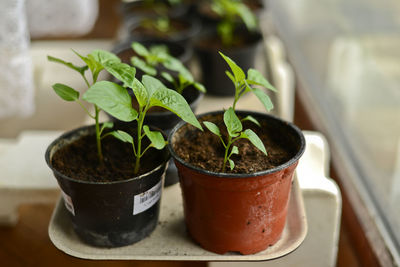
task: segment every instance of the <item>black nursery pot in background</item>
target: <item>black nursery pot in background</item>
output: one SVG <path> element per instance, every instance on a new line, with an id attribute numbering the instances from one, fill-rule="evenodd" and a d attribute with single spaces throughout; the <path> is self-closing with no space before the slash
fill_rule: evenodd
<path id="1" fill-rule="evenodd" d="M 78 236 L 87 244 L 100 247 L 119 247 L 134 243 L 149 235 L 155 228 L 158 222 L 160 207 L 160 201 L 163 184 L 163 179 L 169 157 L 168 151 L 165 149 L 154 153 L 160 153 L 161 163 L 152 170 L 144 174 L 124 180 L 108 182 L 93 182 L 78 180 L 60 173 L 52 164 L 52 157 L 58 150 L 83 136 L 94 132 L 94 126 L 81 128 L 65 133 L 50 144 L 46 152 L 45 158 L 48 165 L 52 170 L 61 189 L 65 205 L 69 212 L 73 227 Z"/>
<path id="2" fill-rule="evenodd" d="M 235 89 L 232 85 L 232 81 L 227 76 L 225 72 L 227 68 L 226 62 L 222 59 L 218 51 L 220 51 L 237 63 L 246 73 L 249 68 L 254 68 L 257 51 L 258 47 L 261 43 L 262 39 L 262 35 L 259 33 L 246 33 L 243 38 L 243 42 L 239 44 L 229 48 L 221 46 L 220 42 L 216 34 L 209 35 L 209 34 L 196 41 L 194 48 L 195 54 L 197 55 L 200 65 L 203 85 L 206 87 L 208 94 L 220 96 L 233 96 L 235 93 Z M 234 36 L 240 36 L 238 34 Z"/>

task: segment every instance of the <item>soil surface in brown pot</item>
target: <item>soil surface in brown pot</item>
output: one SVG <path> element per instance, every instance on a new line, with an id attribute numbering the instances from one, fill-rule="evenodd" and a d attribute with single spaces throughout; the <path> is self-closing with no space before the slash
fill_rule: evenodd
<path id="1" fill-rule="evenodd" d="M 159 165 L 164 161 L 160 153 L 154 153 L 155 149 L 149 149 L 141 159 L 141 162 L 139 174 L 134 174 L 134 163 L 135 161 L 131 144 L 124 143 L 111 136 L 106 137 L 102 141 L 102 146 L 104 159 L 103 163 L 100 163 L 97 152 L 96 140 L 95 135 L 88 135 L 80 138 L 70 144 L 64 146 L 54 153 L 51 161 L 52 165 L 61 173 L 69 177 L 79 180 L 95 182 L 108 182 L 128 179 L 147 172 L 153 169 Z M 148 142 L 142 142 L 142 149 L 147 147 Z"/>
<path id="2" fill-rule="evenodd" d="M 266 156 L 246 139 L 240 139 L 234 143 L 239 149 L 239 155 L 234 155 L 230 158 L 235 162 L 235 168 L 231 171 L 227 162 L 226 173 L 252 173 L 269 169 L 276 167 L 288 161 L 296 154 L 297 150 L 295 146 L 287 143 L 285 140 L 289 140 L 291 138 L 283 136 L 285 131 L 280 131 L 264 121 L 259 120 L 261 127 L 259 127 L 253 123 L 247 121 L 243 122 L 243 129 L 252 129 L 262 140 L 269 156 Z M 173 142 L 173 148 L 179 157 L 190 164 L 200 168 L 215 172 L 222 172 L 225 149 L 221 143 L 220 139 L 209 131 L 204 127 L 204 133 L 193 127 L 186 124 L 177 133 L 179 142 Z M 217 117 L 209 115 L 200 119 L 200 121 L 211 121 L 218 125 L 225 143 L 227 140 L 227 133 L 226 128 L 223 122 L 223 115 L 219 114 Z M 179 132 L 187 131 L 184 136 L 179 136 Z"/>

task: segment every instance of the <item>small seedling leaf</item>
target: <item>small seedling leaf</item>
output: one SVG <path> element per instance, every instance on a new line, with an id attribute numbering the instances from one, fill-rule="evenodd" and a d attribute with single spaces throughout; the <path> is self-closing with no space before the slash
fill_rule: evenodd
<path id="1" fill-rule="evenodd" d="M 101 134 L 104 130 L 105 129 L 109 129 L 113 128 L 114 125 L 113 122 L 104 122 L 102 125 L 101 130 L 100 128 L 100 132 Z"/>
<path id="2" fill-rule="evenodd" d="M 149 55 L 149 52 L 146 47 L 141 44 L 137 42 L 133 42 L 131 46 L 132 48 L 139 56 L 146 57 Z"/>
<path id="3" fill-rule="evenodd" d="M 126 89 L 117 84 L 107 81 L 101 81 L 97 82 L 89 88 L 83 96 L 83 99 L 87 101 L 96 105 L 106 112 L 120 120 L 127 122 L 137 119 L 138 114 L 135 109 L 132 109 L 131 98 L 129 94 Z"/>
<path id="4" fill-rule="evenodd" d="M 248 139 L 251 143 L 266 155 L 267 155 L 267 153 L 264 145 L 262 141 L 255 132 L 250 129 L 246 129 L 245 131 L 241 133 L 241 137 L 244 138 Z"/>
<path id="5" fill-rule="evenodd" d="M 145 106 L 149 100 L 147 91 L 143 84 L 137 79 L 135 77 L 133 84 L 131 88 L 140 106 L 141 107 Z"/>
<path id="6" fill-rule="evenodd" d="M 233 146 L 231 152 L 231 154 L 237 154 L 235 155 L 239 154 L 239 151 L 237 146 Z"/>
<path id="7" fill-rule="evenodd" d="M 57 83 L 52 86 L 57 95 L 61 97 L 63 100 L 68 101 L 77 101 L 79 98 L 79 92 L 68 86 L 60 83 Z"/>
<path id="8" fill-rule="evenodd" d="M 262 90 L 258 88 L 252 88 L 253 92 L 261 102 L 263 104 L 267 111 L 271 111 L 274 107 L 274 106 L 269 96 Z"/>
<path id="9" fill-rule="evenodd" d="M 153 147 L 159 150 L 163 149 L 165 147 L 166 143 L 163 136 L 160 132 L 156 131 L 151 131 L 147 125 L 144 125 L 143 128 L 144 132 L 151 142 Z"/>
<path id="10" fill-rule="evenodd" d="M 237 11 L 239 15 L 249 30 L 255 30 L 257 27 L 257 19 L 256 17 L 246 4 L 240 3 L 239 3 L 237 7 Z"/>
<path id="11" fill-rule="evenodd" d="M 217 125 L 211 122 L 205 121 L 203 123 L 206 127 L 209 130 L 214 134 L 220 137 L 221 137 L 221 134 L 219 129 Z"/>
<path id="12" fill-rule="evenodd" d="M 84 75 L 84 73 L 88 68 L 88 66 L 81 66 L 83 67 L 77 66 L 75 65 L 70 62 L 65 61 L 61 59 L 51 56 L 47 56 L 47 58 L 49 61 L 59 63 L 64 65 L 78 72 L 82 75 Z"/>
<path id="13" fill-rule="evenodd" d="M 94 60 L 95 60 L 101 64 L 104 64 L 105 62 L 112 61 L 121 62 L 120 58 L 115 55 L 112 53 L 104 50 L 98 49 L 91 51 L 90 55 L 92 55 Z"/>
<path id="14" fill-rule="evenodd" d="M 162 71 L 161 76 L 169 82 L 172 83 L 174 82 L 174 77 L 173 79 L 172 75 L 167 72 L 163 72 Z"/>
<path id="15" fill-rule="evenodd" d="M 245 75 L 244 71 L 231 59 L 223 54 L 224 53 L 219 52 L 219 53 L 228 64 L 231 69 L 237 83 L 238 82 L 243 80 L 246 78 Z"/>
<path id="16" fill-rule="evenodd" d="M 261 127 L 260 123 L 252 116 L 249 115 L 247 116 L 240 121 L 244 122 L 242 121 L 248 121 L 252 122 L 258 126 Z"/>
<path id="17" fill-rule="evenodd" d="M 227 161 L 229 161 L 230 169 L 233 170 L 235 166 L 234 161 L 230 159 Z"/>
<path id="18" fill-rule="evenodd" d="M 157 74 L 157 70 L 153 67 L 141 59 L 137 57 L 132 57 L 131 59 L 131 63 L 134 67 L 138 68 L 144 72 L 149 75 L 155 76 Z"/>
<path id="19" fill-rule="evenodd" d="M 93 55 L 90 54 L 86 57 L 78 53 L 77 51 L 73 50 L 72 50 L 75 54 L 79 56 L 87 65 L 88 66 L 92 73 L 93 80 L 96 81 L 99 73 L 100 73 L 100 71 L 104 69 L 102 64 L 95 59 Z"/>
<path id="20" fill-rule="evenodd" d="M 268 80 L 266 80 L 260 72 L 255 69 L 249 69 L 248 71 L 247 82 L 250 84 L 255 85 L 259 85 L 264 87 L 275 92 L 277 92 L 277 89 L 268 82 Z"/>
<path id="21" fill-rule="evenodd" d="M 192 85 L 196 88 L 196 89 L 203 93 L 206 93 L 206 89 L 203 84 L 196 82 Z"/>
<path id="22" fill-rule="evenodd" d="M 229 109 L 224 112 L 224 122 L 227 128 L 228 134 L 232 137 L 236 137 L 242 130 L 242 124 L 240 120 L 235 113 L 232 107 L 229 108 Z"/>
<path id="23" fill-rule="evenodd" d="M 225 71 L 226 74 L 231 81 L 235 84 L 236 84 L 236 82 L 235 78 L 231 72 L 227 70 L 228 71 Z"/>
<path id="24" fill-rule="evenodd" d="M 129 134 L 121 130 L 117 130 L 117 131 L 110 132 L 109 134 L 113 136 L 119 140 L 123 142 L 129 143 L 133 144 L 133 137 Z"/>

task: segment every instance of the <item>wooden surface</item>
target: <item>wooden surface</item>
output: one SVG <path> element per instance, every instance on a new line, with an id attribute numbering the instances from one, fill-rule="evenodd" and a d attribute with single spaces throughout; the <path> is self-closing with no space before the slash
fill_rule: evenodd
<path id="1" fill-rule="evenodd" d="M 51 242 L 47 233 L 48 225 L 54 206 L 41 204 L 39 205 L 27 205 L 21 206 L 19 211 L 20 217 L 18 224 L 14 227 L 0 227 L 0 266 L 8 267 L 21 266 L 38 266 L 43 267 L 50 266 L 54 267 L 71 266 L 83 266 L 87 267 L 94 266 L 99 267 L 112 265 L 113 267 L 126 266 L 149 267 L 155 266 L 166 267 L 204 267 L 208 265 L 204 262 L 142 261 L 98 261 L 84 260 L 72 257 L 58 250 Z"/>

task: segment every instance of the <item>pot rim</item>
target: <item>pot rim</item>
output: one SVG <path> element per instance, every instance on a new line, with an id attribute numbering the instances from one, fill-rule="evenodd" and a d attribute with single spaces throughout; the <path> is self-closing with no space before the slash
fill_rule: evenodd
<path id="1" fill-rule="evenodd" d="M 76 183 L 87 184 L 106 185 L 124 183 L 140 179 L 153 173 L 164 167 L 170 159 L 170 157 L 166 157 L 166 159 L 159 165 L 150 171 L 140 175 L 127 179 L 116 181 L 105 182 L 89 181 L 85 181 L 72 178 L 60 172 L 52 166 L 50 155 L 52 150 L 57 144 L 63 140 L 67 140 L 76 133 L 87 131 L 96 126 L 93 124 L 91 125 L 84 126 L 67 131 L 62 134 L 50 143 L 47 148 L 45 154 L 45 159 L 47 164 L 52 171 L 57 175 L 63 178 Z M 165 148 L 160 151 L 163 151 L 167 148 Z"/>
<path id="2" fill-rule="evenodd" d="M 175 126 L 170 133 L 168 137 L 168 148 L 172 157 L 180 163 L 186 167 L 203 174 L 220 178 L 247 178 L 266 175 L 285 169 L 290 166 L 297 162 L 304 152 L 305 148 L 305 140 L 304 136 L 302 132 L 297 126 L 290 122 L 285 121 L 275 116 L 265 113 L 258 112 L 254 111 L 244 110 L 237 110 L 236 113 L 255 116 L 268 117 L 290 128 L 296 133 L 299 138 L 300 146 L 296 154 L 288 161 L 278 166 L 273 168 L 252 173 L 229 173 L 215 172 L 200 168 L 190 164 L 178 156 L 175 152 L 172 146 L 172 137 L 186 122 L 182 121 Z M 196 117 L 200 118 L 207 115 L 214 115 L 219 114 L 224 112 L 222 111 L 212 111 L 197 115 Z"/>

